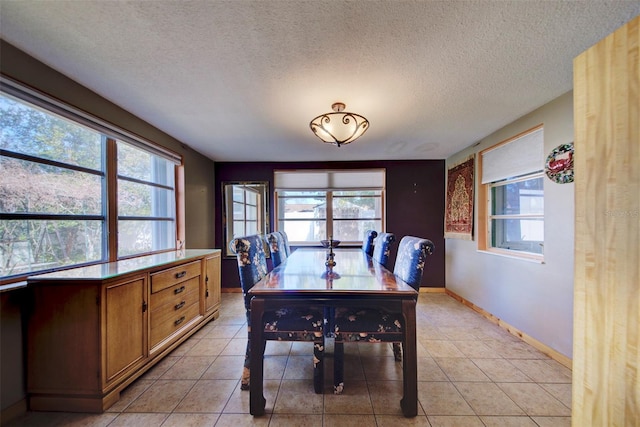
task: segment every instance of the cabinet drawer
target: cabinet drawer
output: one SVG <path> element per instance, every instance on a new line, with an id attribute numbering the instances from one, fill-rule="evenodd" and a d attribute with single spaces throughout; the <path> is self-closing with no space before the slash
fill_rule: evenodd
<path id="1" fill-rule="evenodd" d="M 150 316 L 150 326 L 153 328 L 166 321 L 170 318 L 179 318 L 186 309 L 195 303 L 199 303 L 199 292 L 192 292 L 182 295 L 181 293 L 180 298 L 151 311 Z"/>
<path id="2" fill-rule="evenodd" d="M 151 292 L 153 293 L 161 291 L 176 284 L 198 276 L 201 274 L 201 261 L 195 261 L 190 263 L 185 264 L 162 271 L 151 275 Z"/>
<path id="3" fill-rule="evenodd" d="M 196 302 L 177 311 L 171 316 L 163 318 L 159 318 L 155 325 L 152 322 L 151 331 L 151 347 L 153 347 L 163 340 L 189 323 L 193 319 L 199 315 L 199 303 Z"/>
<path id="4" fill-rule="evenodd" d="M 200 287 L 200 276 L 198 276 L 174 285 L 157 292 L 151 294 L 150 301 L 150 310 L 153 312 L 165 305 L 170 304 L 177 304 L 189 294 L 196 293 L 196 298 L 200 297 L 198 295 Z"/>

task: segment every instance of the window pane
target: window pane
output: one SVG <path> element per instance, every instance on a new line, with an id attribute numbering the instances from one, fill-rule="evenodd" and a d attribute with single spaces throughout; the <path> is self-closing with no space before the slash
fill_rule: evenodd
<path id="1" fill-rule="evenodd" d="M 247 205 L 246 208 L 246 212 L 247 220 L 251 220 L 256 221 L 258 217 L 258 212 L 257 207 Z"/>
<path id="2" fill-rule="evenodd" d="M 233 230 L 232 236 L 233 238 L 238 237 L 244 236 L 248 234 L 245 227 L 245 222 L 243 221 L 233 221 Z"/>
<path id="3" fill-rule="evenodd" d="M 333 224 L 333 237 L 338 240 L 356 242 L 362 241 L 365 230 L 382 230 L 382 225 L 381 220 L 335 220 Z"/>
<path id="4" fill-rule="evenodd" d="M 280 220 L 278 224 L 278 230 L 283 230 L 286 232 L 289 241 L 306 242 L 317 242 L 325 238 L 326 234 L 326 221 L 309 220 L 287 221 Z"/>
<path id="5" fill-rule="evenodd" d="M 251 191 L 246 191 L 246 203 L 252 205 L 257 205 L 257 199 L 258 195 L 255 192 Z"/>
<path id="6" fill-rule="evenodd" d="M 257 222 L 253 221 L 250 221 L 246 222 L 246 235 L 253 235 L 258 233 L 257 224 Z"/>
<path id="7" fill-rule="evenodd" d="M 0 276 L 6 276 L 22 274 L 76 264 L 102 260 L 103 256 L 102 247 L 103 221 L 63 220 L 0 220 Z"/>
<path id="8" fill-rule="evenodd" d="M 509 183 L 505 185 L 496 185 L 492 187 L 492 215 L 532 214 L 544 215 L 544 203 L 543 180 L 541 176 L 533 179 Z"/>
<path id="9" fill-rule="evenodd" d="M 321 218 L 326 218 L 326 199 L 323 194 L 320 196 L 299 194 L 297 198 L 291 196 L 278 198 L 279 207 L 278 211 L 281 219 Z M 288 194 L 293 192 L 287 192 Z"/>
<path id="10" fill-rule="evenodd" d="M 175 200 L 174 191 L 166 189 L 119 179 L 118 182 L 118 216 L 139 216 L 168 217 L 173 218 L 175 215 Z"/>
<path id="11" fill-rule="evenodd" d="M 491 221 L 492 229 L 492 246 L 497 248 L 543 254 L 544 232 L 544 220 L 540 218 L 538 219 L 494 219 Z"/>
<path id="12" fill-rule="evenodd" d="M 174 188 L 174 164 L 168 160 L 143 150 L 120 141 L 119 140 L 117 145 L 118 157 L 118 175 Z"/>
<path id="13" fill-rule="evenodd" d="M 233 186 L 232 189 L 233 201 L 236 202 L 244 203 L 244 196 L 245 192 L 241 186 Z"/>
<path id="14" fill-rule="evenodd" d="M 278 229 L 283 230 L 287 233 L 289 241 L 308 242 L 316 242 L 326 238 L 326 225 L 327 209 L 325 192 L 319 191 L 286 191 L 278 194 L 278 204 L 279 224 Z"/>
<path id="15" fill-rule="evenodd" d="M 120 220 L 118 223 L 118 256 L 125 256 L 175 248 L 176 242 L 175 223 L 172 221 L 146 221 Z"/>
<path id="16" fill-rule="evenodd" d="M 0 212 L 7 213 L 28 213 L 76 215 L 101 215 L 102 209 L 102 177 L 95 175 L 37 163 L 4 157 L 0 157 Z"/>
<path id="17" fill-rule="evenodd" d="M 240 203 L 235 203 L 234 201 L 233 206 L 233 219 L 236 220 L 241 220 L 245 218 L 245 205 Z"/>
<path id="18" fill-rule="evenodd" d="M 358 197 L 334 197 L 333 202 L 333 219 L 344 219 L 377 218 L 381 217 L 381 197 Z"/>
<path id="19" fill-rule="evenodd" d="M 100 133 L 15 98 L 2 94 L 0 98 L 0 148 L 15 152 L 83 167 L 95 170 L 103 170 L 102 163 L 102 137 Z"/>

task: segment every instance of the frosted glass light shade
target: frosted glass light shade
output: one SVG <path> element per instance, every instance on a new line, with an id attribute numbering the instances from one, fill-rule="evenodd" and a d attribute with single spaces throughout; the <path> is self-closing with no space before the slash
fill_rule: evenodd
<path id="1" fill-rule="evenodd" d="M 332 106 L 333 112 L 320 115 L 314 118 L 310 123 L 310 127 L 314 134 L 324 142 L 334 144 L 338 146 L 348 144 L 354 141 L 362 135 L 369 128 L 369 123 L 366 118 L 358 114 L 343 111 L 346 105 L 342 103 L 334 103 Z"/>

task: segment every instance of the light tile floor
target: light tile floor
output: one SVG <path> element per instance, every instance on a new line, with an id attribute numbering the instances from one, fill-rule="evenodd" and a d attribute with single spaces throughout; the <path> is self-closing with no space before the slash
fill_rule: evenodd
<path id="1" fill-rule="evenodd" d="M 220 318 L 212 321 L 153 368 L 123 391 L 120 400 L 103 414 L 45 413 L 30 412 L 10 426 L 163 426 L 305 426 L 468 426 L 571 426 L 571 371 L 445 294 L 424 293 L 420 295 L 417 310 L 418 334 L 418 372 L 419 416 L 409 419 L 402 417 L 399 402 L 402 392 L 401 363 L 395 363 L 390 344 L 345 344 L 345 390 L 343 395 L 332 395 L 332 342 L 328 341 L 325 371 L 325 393 L 319 396 L 312 391 L 312 343 L 268 342 L 265 355 L 265 396 L 267 400 L 266 416 L 253 418 L 249 413 L 249 392 L 240 390 L 239 381 L 246 341 L 246 325 L 241 293 L 224 293 Z"/>

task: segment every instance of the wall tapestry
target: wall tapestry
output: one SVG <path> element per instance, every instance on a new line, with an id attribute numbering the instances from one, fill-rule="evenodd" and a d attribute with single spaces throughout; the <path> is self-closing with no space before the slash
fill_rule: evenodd
<path id="1" fill-rule="evenodd" d="M 445 238 L 456 238 L 468 240 L 473 240 L 474 176 L 474 162 L 475 156 L 473 155 L 459 164 L 448 169 L 447 176 L 446 206 L 445 213 Z"/>

